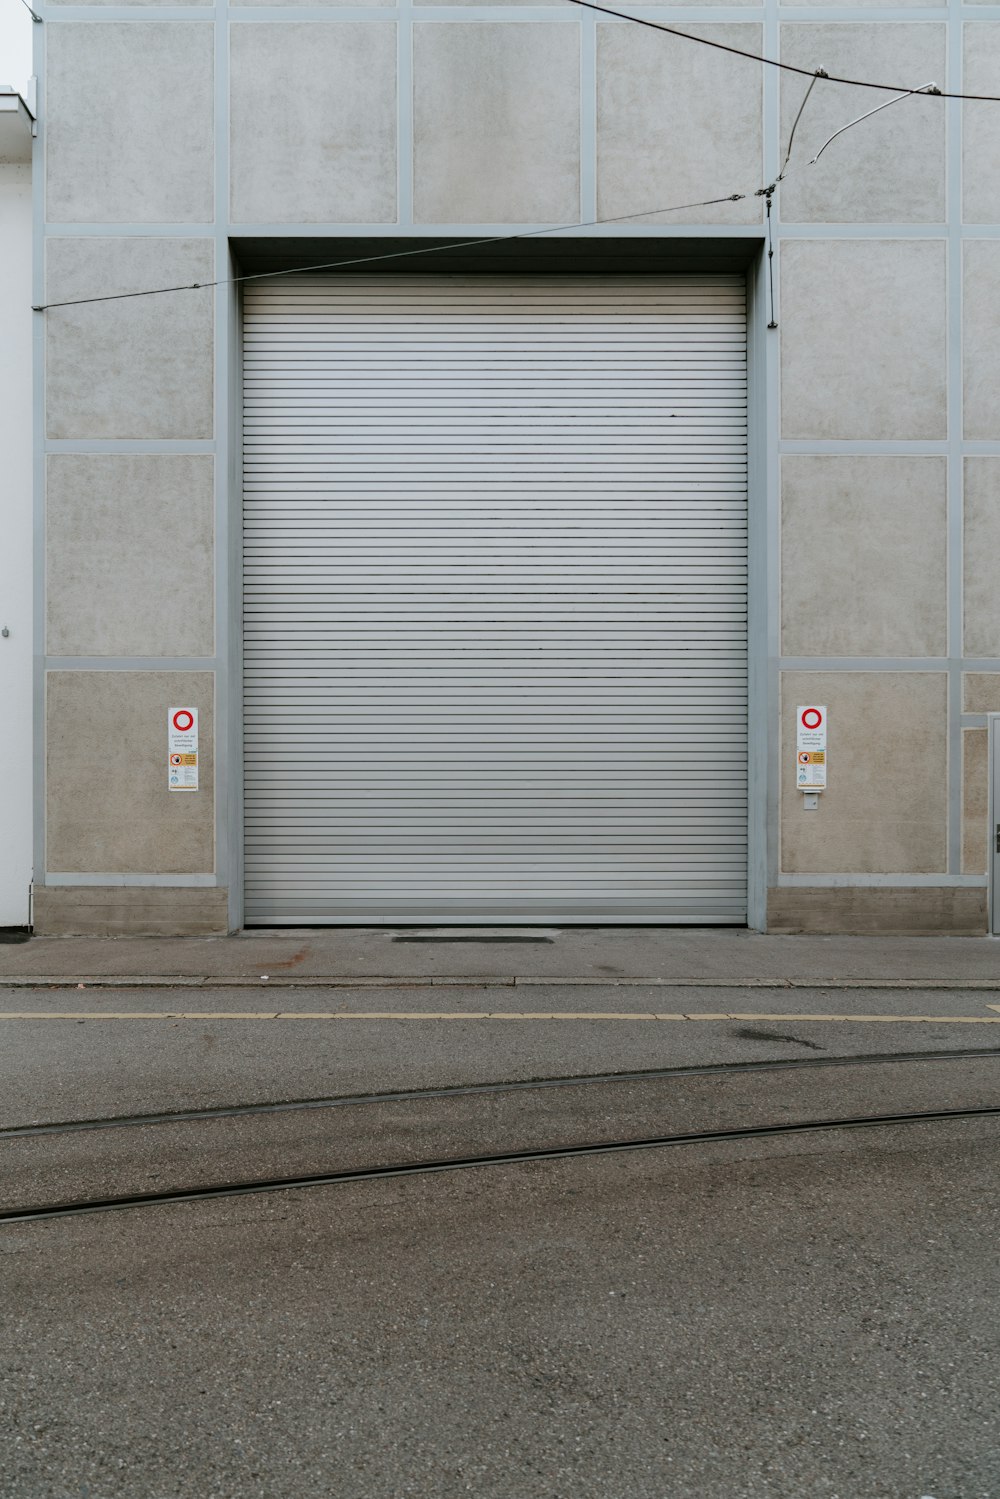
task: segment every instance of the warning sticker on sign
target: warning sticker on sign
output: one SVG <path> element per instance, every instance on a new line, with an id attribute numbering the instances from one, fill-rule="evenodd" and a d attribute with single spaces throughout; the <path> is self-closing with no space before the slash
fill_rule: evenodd
<path id="1" fill-rule="evenodd" d="M 168 713 L 168 789 L 174 791 L 198 791 L 198 709 L 190 707 L 170 707 Z"/>
<path id="2" fill-rule="evenodd" d="M 819 791 L 826 788 L 826 760 L 827 726 L 826 706 L 808 705 L 797 707 L 797 724 L 796 747 L 797 752 L 796 783 L 799 789 L 805 791 Z"/>

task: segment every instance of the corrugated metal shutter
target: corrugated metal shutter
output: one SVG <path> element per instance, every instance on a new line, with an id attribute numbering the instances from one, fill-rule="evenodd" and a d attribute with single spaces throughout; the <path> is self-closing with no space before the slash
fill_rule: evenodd
<path id="1" fill-rule="evenodd" d="M 247 921 L 251 923 L 562 922 L 742 922 L 746 911 L 747 736 L 746 713 L 746 353 L 744 281 L 731 277 L 425 277 L 300 275 L 249 286 L 245 307 L 245 756 Z"/>

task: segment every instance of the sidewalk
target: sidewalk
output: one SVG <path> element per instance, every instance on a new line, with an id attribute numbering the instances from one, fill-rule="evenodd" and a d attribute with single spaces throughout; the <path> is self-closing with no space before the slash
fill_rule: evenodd
<path id="1" fill-rule="evenodd" d="M 30 942 L 0 946 L 0 985 L 43 980 L 128 980 L 135 986 L 177 978 L 251 984 L 389 980 L 395 986 L 407 981 L 520 979 L 608 985 L 645 980 L 736 986 L 815 985 L 861 982 L 1000 986 L 1000 945 L 990 938 L 920 937 L 772 936 L 728 928 L 593 928 L 284 929 L 248 931 L 228 938 L 34 938 Z"/>

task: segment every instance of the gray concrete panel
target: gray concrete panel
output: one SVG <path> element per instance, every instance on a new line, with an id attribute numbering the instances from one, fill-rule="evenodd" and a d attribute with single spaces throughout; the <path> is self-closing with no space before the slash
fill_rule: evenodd
<path id="1" fill-rule="evenodd" d="M 66 439 L 202 439 L 213 434 L 213 291 L 206 289 L 69 307 L 53 307 L 45 313 L 47 405 L 47 436 Z M 47 296 L 49 301 L 104 296 L 213 279 L 215 246 L 211 240 L 149 237 L 99 238 L 51 238 L 47 245 Z"/>
<path id="2" fill-rule="evenodd" d="M 337 8 L 346 6 L 363 9 L 370 6 L 382 8 L 392 8 L 396 0 L 310 0 L 309 9 Z M 302 10 L 301 0 L 240 0 L 240 4 L 249 8 L 261 6 L 276 10 L 295 8 Z M 537 0 L 522 0 L 522 3 L 537 3 Z"/>
<path id="3" fill-rule="evenodd" d="M 414 212 L 417 222 L 474 223 L 574 222 L 580 217 L 580 28 L 574 24 L 533 22 L 417 24 L 414 29 Z"/>
<path id="4" fill-rule="evenodd" d="M 753 194 L 765 179 L 762 157 L 761 72 L 738 57 L 667 35 L 655 38 L 641 28 L 606 23 L 597 25 L 597 181 L 599 217 L 614 217 L 736 193 L 746 194 L 743 201 L 649 216 L 647 223 L 753 223 L 761 221 L 762 201 Z M 683 27 L 691 33 L 759 53 L 763 31 L 756 23 Z"/>
<path id="5" fill-rule="evenodd" d="M 841 872 L 931 873 L 945 871 L 947 854 L 947 682 L 946 673 L 828 672 L 788 672 L 782 675 L 781 797 L 781 866 L 784 871 L 804 873 Z M 818 810 L 807 811 L 795 781 L 796 706 L 811 703 L 825 704 L 828 711 L 828 787 L 820 796 Z"/>
<path id="6" fill-rule="evenodd" d="M 944 240 L 866 239 L 862 240 L 784 240 L 781 249 L 781 307 L 782 434 L 787 439 L 941 440 L 947 436 L 945 329 L 945 245 Z"/>
<path id="7" fill-rule="evenodd" d="M 192 6 L 209 7 L 213 4 L 213 0 L 129 0 L 129 6 L 156 7 L 179 7 Z M 121 5 L 121 0 L 87 0 L 88 8 L 117 6 Z M 57 8 L 62 6 L 78 4 L 78 0 L 49 0 L 50 5 Z"/>
<path id="8" fill-rule="evenodd" d="M 1000 591 L 997 580 L 997 558 L 1000 553 L 1000 457 L 977 457 L 965 459 L 964 592 L 964 651 L 967 656 L 1000 656 Z"/>
<path id="9" fill-rule="evenodd" d="M 983 713 L 1000 712 L 1000 672 L 972 672 L 963 674 L 963 708 L 966 713 Z"/>
<path id="10" fill-rule="evenodd" d="M 963 752 L 963 810 L 962 871 L 968 873 L 985 873 L 987 868 L 988 830 L 988 730 L 975 728 L 963 730 L 962 738 Z"/>
<path id="11" fill-rule="evenodd" d="M 1000 401 L 996 398 L 1000 385 L 1000 240 L 969 240 L 964 245 L 963 349 L 964 399 L 964 433 L 967 438 L 993 440 L 1000 438 Z"/>
<path id="12" fill-rule="evenodd" d="M 46 198 L 48 219 L 55 222 L 152 223 L 210 222 L 214 218 L 213 145 L 213 26 L 205 24 L 130 21 L 54 24 L 47 38 Z"/>
<path id="13" fill-rule="evenodd" d="M 962 215 L 965 223 L 1000 223 L 1000 133 L 997 129 L 996 105 L 988 102 L 970 102 L 962 105 Z M 968 23 L 963 29 L 964 53 L 963 92 L 1000 95 L 1000 23 Z"/>
<path id="14" fill-rule="evenodd" d="M 231 41 L 231 200 L 233 221 L 287 223 L 344 222 L 392 222 L 396 216 L 396 23 L 285 22 L 233 25 Z"/>
<path id="15" fill-rule="evenodd" d="M 793 455 L 782 459 L 782 650 L 785 655 L 904 657 L 947 654 L 947 471 L 944 457 Z"/>
<path id="16" fill-rule="evenodd" d="M 47 576 L 47 651 L 52 656 L 211 656 L 214 649 L 214 459 L 207 455 L 64 455 L 50 455 L 47 461 L 46 534 Z"/>
<path id="17" fill-rule="evenodd" d="M 47 756 L 46 866 L 56 872 L 176 873 L 214 870 L 213 717 L 214 674 L 208 672 L 52 671 L 46 678 Z M 199 708 L 200 789 L 193 792 L 170 792 L 167 783 L 167 708 L 186 704 Z"/>
<path id="18" fill-rule="evenodd" d="M 902 223 L 943 221 L 945 214 L 945 110 L 940 99 L 925 97 L 901 101 L 836 139 L 815 165 L 808 164 L 829 137 L 844 124 L 885 101 L 869 89 L 819 84 L 812 92 L 796 133 L 789 175 L 779 192 L 782 218 L 787 221 Z M 841 76 L 879 81 L 908 77 L 917 87 L 932 80 L 944 87 L 946 27 L 926 24 L 881 24 L 785 24 L 781 29 L 781 60 L 812 70 L 818 66 Z M 781 74 L 781 140 L 786 143 L 810 80 L 790 73 Z"/>
<path id="19" fill-rule="evenodd" d="M 886 9 L 886 0 L 779 0 L 779 4 L 803 8 L 807 7 L 828 10 L 835 14 L 842 9 L 879 11 Z M 907 9 L 940 8 L 938 0 L 908 0 Z M 969 0 L 969 3 L 992 3 L 992 0 Z"/>

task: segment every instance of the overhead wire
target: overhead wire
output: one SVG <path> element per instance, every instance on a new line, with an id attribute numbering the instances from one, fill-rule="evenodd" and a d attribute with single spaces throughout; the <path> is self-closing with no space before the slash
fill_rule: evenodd
<path id="1" fill-rule="evenodd" d="M 655 215 L 744 200 L 749 195 L 745 192 L 737 192 L 694 202 L 652 208 L 638 212 L 586 221 L 554 225 L 497 236 L 481 237 L 303 266 L 252 273 L 202 282 L 186 283 L 144 290 L 51 302 L 32 306 L 32 311 L 41 312 L 56 308 L 112 301 L 198 289 L 205 289 L 236 284 L 251 280 L 340 268 L 464 248 L 511 242 L 516 240 L 650 217 Z"/>
<path id="2" fill-rule="evenodd" d="M 803 115 L 815 85 L 819 80 L 828 78 L 826 71 L 818 68 L 814 74 L 804 95 L 794 119 L 790 132 L 785 155 L 780 172 L 775 180 L 775 186 L 784 179 L 789 169 L 795 135 L 800 121 Z"/>
<path id="3" fill-rule="evenodd" d="M 814 165 L 823 154 L 829 145 L 841 135 L 854 126 L 861 123 L 905 98 L 923 94 L 934 93 L 937 89 L 936 84 L 930 83 L 916 89 L 903 91 L 893 98 L 886 101 L 843 125 L 826 140 L 809 163 Z"/>
<path id="4" fill-rule="evenodd" d="M 772 67 L 807 77 L 815 76 L 816 70 L 789 63 L 712 39 L 697 35 L 649 18 L 641 17 L 598 4 L 593 0 L 568 0 L 571 4 L 668 34 Z M 900 84 L 891 84 L 831 74 L 823 74 L 828 81 L 843 85 L 866 88 L 901 94 L 915 92 Z M 936 97 L 981 102 L 1000 102 L 1000 95 L 974 94 L 943 90 L 935 86 L 930 92 Z"/>

